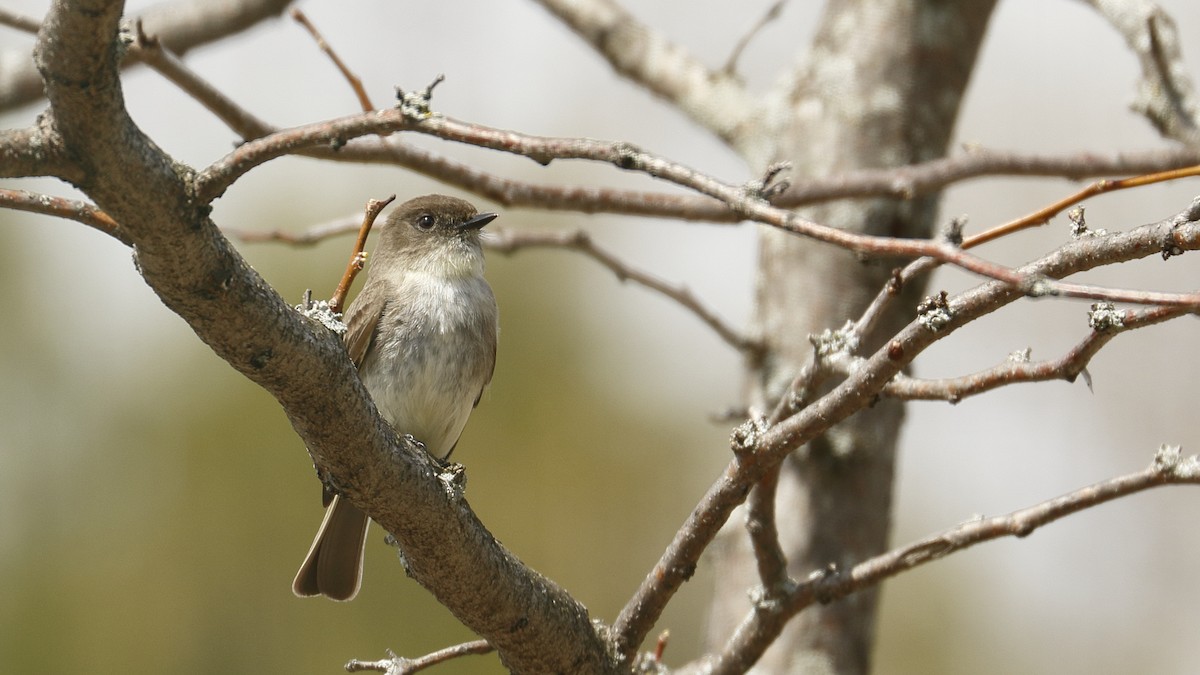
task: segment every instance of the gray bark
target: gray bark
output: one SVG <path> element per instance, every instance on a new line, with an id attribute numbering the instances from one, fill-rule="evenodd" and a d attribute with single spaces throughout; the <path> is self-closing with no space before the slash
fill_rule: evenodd
<path id="1" fill-rule="evenodd" d="M 886 167 L 932 159 L 944 155 L 995 0 L 946 1 L 942 0 L 842 0 L 828 4 L 808 57 L 770 117 L 778 122 L 770 136 L 780 140 L 773 146 L 759 139 L 743 141 L 756 165 L 788 159 L 797 177 L 826 175 L 852 169 Z M 840 425 L 808 449 L 805 460 L 786 463 L 780 482 L 776 513 L 791 575 L 797 579 L 831 564 L 846 565 L 886 550 L 890 525 L 896 441 L 904 414 L 901 404 L 885 400 Z M 762 368 L 753 374 L 753 398 L 768 402 L 779 396 L 812 352 L 806 336 L 856 318 L 887 280 L 896 262 L 858 260 L 853 254 L 769 228 L 760 228 L 760 257 L 756 299 L 756 328 L 769 349 Z M 813 606 L 794 619 L 757 666 L 764 672 L 869 672 L 879 592 L 871 590 L 825 605 Z M 937 195 L 905 201 L 881 199 L 840 202 L 802 211 L 811 220 L 865 233 L 901 237 L 929 237 L 936 227 Z M 753 555 L 740 518 L 734 517 L 724 533 L 713 564 L 720 570 L 710 624 L 710 647 L 718 648 L 749 609 L 745 590 L 757 584 Z M 876 340 L 892 334 L 910 320 L 921 289 L 912 284 L 879 327 Z M 879 344 L 870 341 L 863 347 L 867 354 Z"/>

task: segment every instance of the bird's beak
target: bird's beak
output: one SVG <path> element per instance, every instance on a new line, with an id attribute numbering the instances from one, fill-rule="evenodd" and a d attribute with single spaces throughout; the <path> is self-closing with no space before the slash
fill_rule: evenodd
<path id="1" fill-rule="evenodd" d="M 466 230 L 476 230 L 480 229 L 499 216 L 495 213 L 480 213 L 465 221 L 459 225 L 459 229 Z"/>

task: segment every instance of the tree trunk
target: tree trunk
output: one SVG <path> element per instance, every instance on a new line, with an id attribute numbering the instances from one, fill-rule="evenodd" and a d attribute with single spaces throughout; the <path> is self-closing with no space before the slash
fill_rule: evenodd
<path id="1" fill-rule="evenodd" d="M 927 160 L 944 155 L 995 0 L 838 0 L 828 4 L 809 55 L 773 117 L 781 122 L 769 129 L 777 145 L 761 142 L 742 145 L 761 149 L 747 160 L 763 168 L 771 161 L 790 160 L 796 180 L 861 168 L 886 167 Z M 896 443 L 904 409 L 893 401 L 885 401 L 843 423 L 807 449 L 803 460 L 787 461 L 781 476 L 777 504 L 779 526 L 793 579 L 832 564 L 843 566 L 883 551 L 888 543 Z M 896 261 L 860 260 L 848 252 L 769 228 L 761 228 L 755 323 L 769 354 L 753 376 L 751 402 L 775 401 L 813 351 L 806 337 L 856 318 L 887 281 Z M 764 673 L 803 672 L 867 673 L 870 666 L 878 593 L 871 590 L 807 610 L 793 621 L 759 664 Z M 880 199 L 840 202 L 807 210 L 805 217 L 849 230 L 898 237 L 928 237 L 936 226 L 938 197 L 933 196 L 907 201 Z M 710 624 L 710 647 L 718 647 L 749 608 L 745 590 L 758 584 L 752 552 L 740 518 L 733 518 L 714 553 L 720 574 Z M 861 349 L 868 351 L 911 319 L 922 288 L 912 283 Z"/>

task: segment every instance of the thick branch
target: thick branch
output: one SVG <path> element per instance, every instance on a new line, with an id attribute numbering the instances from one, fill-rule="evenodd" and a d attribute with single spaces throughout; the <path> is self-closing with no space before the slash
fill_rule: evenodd
<path id="1" fill-rule="evenodd" d="M 584 607 L 551 582 L 526 567 L 492 537 L 471 512 L 457 485 L 421 450 L 403 442 L 378 415 L 338 339 L 295 313 L 241 258 L 208 218 L 208 205 L 191 194 L 192 174 L 172 161 L 133 124 L 124 108 L 118 73 L 119 62 L 117 33 L 122 3 L 57 0 L 42 27 L 36 55 L 51 107 L 47 114 L 63 144 L 81 165 L 82 176 L 76 184 L 121 225 L 134 243 L 140 273 L 168 307 L 180 315 L 216 353 L 279 400 L 326 480 L 393 534 L 404 550 L 410 574 L 434 593 L 459 619 L 493 643 L 507 667 L 524 672 L 610 672 L 614 666 Z"/>
<path id="2" fill-rule="evenodd" d="M 64 150 L 57 135 L 52 128 L 48 118 L 40 117 L 35 125 L 20 129 L 0 130 L 0 177 L 6 178 L 40 176 L 54 176 L 73 182 L 81 177 L 78 168 Z"/>

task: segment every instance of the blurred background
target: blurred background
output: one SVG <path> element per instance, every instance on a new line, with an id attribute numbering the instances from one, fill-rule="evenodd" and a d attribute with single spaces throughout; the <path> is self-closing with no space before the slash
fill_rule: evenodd
<path id="1" fill-rule="evenodd" d="M 0 276 L 8 318 L 0 335 L 0 672 L 339 672 L 348 658 L 382 659 L 387 648 L 411 657 L 474 637 L 400 570 L 378 527 L 371 531 L 363 593 L 351 604 L 295 599 L 289 586 L 322 514 L 311 462 L 274 400 L 214 356 L 143 284 L 121 244 L 74 223 L 0 210 Z M 709 422 L 711 415 L 739 402 L 741 372 L 738 357 L 689 313 L 570 252 L 540 250 L 489 258 L 489 275 L 501 305 L 501 347 L 493 385 L 472 419 L 454 457 L 469 468 L 469 502 L 498 538 L 525 561 L 564 586 L 603 620 L 611 621 L 727 459 L 730 424 Z M 875 668 L 878 673 L 1197 672 L 1200 592 L 1192 582 L 1200 549 L 1196 490 L 1177 488 L 1143 494 L 1076 515 L 1023 539 L 989 543 L 886 583 Z M 1094 392 L 1082 382 L 1014 386 L 958 404 L 913 404 L 904 429 L 893 540 L 899 545 L 980 514 L 1004 513 L 1148 464 L 1160 442 L 1200 451 L 1196 417 L 1197 321 L 1187 319 L 1118 337 L 1091 365 Z M 669 107 L 628 83 L 532 2 L 405 2 L 298 3 L 364 81 L 377 106 L 389 105 L 394 85 L 415 90 L 445 72 L 433 108 L 461 119 L 538 134 L 627 140 L 733 183 L 753 178 L 737 157 Z M 1081 2 L 1000 2 L 956 132 L 961 143 L 1035 152 L 1115 152 L 1164 146 L 1129 106 L 1139 72 L 1121 37 Z M 755 228 L 505 209 L 495 226 L 512 229 L 584 229 L 631 264 L 687 286 L 736 326 L 749 321 L 755 253 Z M 189 64 L 235 100 L 274 125 L 292 126 L 356 112 L 348 87 L 298 24 L 282 18 L 188 56 Z M 215 222 L 228 228 L 301 230 L 360 210 L 367 198 L 448 190 L 402 170 L 283 158 L 251 172 L 215 203 Z M 948 376 L 985 368 L 1028 346 L 1036 359 L 1057 356 L 1087 333 L 1086 302 L 1023 302 L 945 340 L 916 362 L 917 375 Z M 123 79 L 134 119 L 173 157 L 199 169 L 226 154 L 237 138 L 202 108 L 152 72 L 134 68 Z M 670 1 L 628 4 L 637 15 L 716 66 L 771 2 Z M 289 301 L 332 293 L 352 242 L 347 236 L 312 247 L 238 243 L 243 254 Z M 947 192 L 942 219 L 966 213 L 971 233 L 1035 209 L 1077 187 L 1066 181 L 1001 179 L 970 182 Z M 406 139 L 515 179 L 668 189 L 641 177 L 579 162 L 548 166 L 424 138 Z M 763 91 L 791 64 L 810 35 L 822 3 L 794 2 L 754 40 L 741 62 L 748 83 Z M 1089 226 L 1122 230 L 1173 215 L 1200 192 L 1195 179 L 1087 201 Z M 673 635 L 665 658 L 674 665 L 698 655 L 711 570 L 704 564 L 659 623 Z M 1187 257 L 1130 264 L 1084 277 L 1098 283 L 1180 290 L 1198 286 Z M 1022 263 L 1068 239 L 1065 218 L 981 250 L 1000 262 Z M 1188 0 L 1163 0 L 1186 40 L 1199 34 L 1200 6 Z M 33 37 L 0 27 L 3 59 L 28 58 Z M 436 672 L 502 672 L 494 655 L 458 660 Z M 964 274 L 943 270 L 932 284 L 953 292 L 976 283 Z M 22 180 L 4 185 L 73 196 L 57 181 Z M 3 127 L 27 126 L 43 106 L 0 115 Z M 44 15 L 46 1 L 8 0 L 4 6 L 31 15 Z M 1200 44 L 1184 44 L 1191 72 L 1200 76 Z"/>

